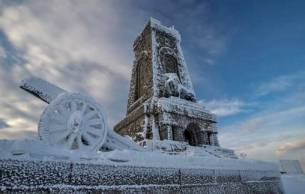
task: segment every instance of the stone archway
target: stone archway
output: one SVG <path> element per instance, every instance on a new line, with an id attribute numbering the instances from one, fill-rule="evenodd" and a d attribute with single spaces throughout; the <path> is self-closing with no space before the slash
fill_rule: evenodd
<path id="1" fill-rule="evenodd" d="M 194 135 L 191 130 L 186 129 L 184 132 L 184 133 L 185 142 L 186 141 L 190 144 L 188 145 L 196 146 L 196 143 Z"/>
<path id="2" fill-rule="evenodd" d="M 184 132 L 184 137 L 185 141 L 186 141 L 190 144 L 188 145 L 194 146 L 198 146 L 202 144 L 203 143 L 201 137 L 202 137 L 201 133 L 200 128 L 196 123 L 190 123 L 187 127 Z"/>

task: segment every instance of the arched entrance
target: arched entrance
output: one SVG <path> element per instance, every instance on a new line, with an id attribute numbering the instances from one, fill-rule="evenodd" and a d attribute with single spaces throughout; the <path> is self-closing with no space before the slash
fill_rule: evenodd
<path id="1" fill-rule="evenodd" d="M 186 140 L 189 144 L 189 145 L 193 146 L 197 146 L 203 143 L 202 142 L 202 141 L 200 137 L 201 137 L 200 132 L 200 127 L 196 124 L 194 123 L 190 123 L 187 127 L 184 132 L 184 136 L 185 142 Z"/>
<path id="2" fill-rule="evenodd" d="M 185 130 L 184 133 L 185 141 L 186 141 L 191 145 L 195 146 L 196 144 L 194 136 L 194 134 L 192 134 L 192 132 L 188 130 Z"/>

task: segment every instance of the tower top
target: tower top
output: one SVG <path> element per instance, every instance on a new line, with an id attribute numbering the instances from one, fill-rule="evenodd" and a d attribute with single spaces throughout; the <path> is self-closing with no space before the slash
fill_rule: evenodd
<path id="1" fill-rule="evenodd" d="M 162 25 L 161 22 L 153 18 L 149 18 L 145 25 L 143 30 L 137 37 L 134 42 L 133 48 L 134 52 L 134 63 L 132 72 L 128 104 L 127 109 L 127 114 L 131 113 L 134 110 L 142 103 L 150 99 L 158 100 L 163 97 L 168 97 L 172 96 L 179 97 L 183 99 L 195 102 L 196 101 L 194 92 L 191 81 L 180 44 L 181 40 L 181 37 L 178 31 L 173 27 L 167 27 Z"/>
<path id="2" fill-rule="evenodd" d="M 151 27 L 154 28 L 161 30 L 173 36 L 179 40 L 180 42 L 181 38 L 181 35 L 178 33 L 180 32 L 173 27 L 175 26 L 167 27 L 161 24 L 161 22 L 151 17 L 150 17 L 145 26 L 150 23 Z"/>
<path id="3" fill-rule="evenodd" d="M 150 30 L 156 29 L 160 31 L 162 31 L 167 34 L 173 37 L 180 43 L 181 39 L 181 36 L 178 30 L 177 30 L 173 27 L 175 26 L 167 27 L 161 24 L 161 22 L 151 17 L 150 17 L 144 26 L 144 28 L 141 33 L 137 36 L 134 42 L 134 46 L 135 48 L 136 44 L 144 31 L 145 31 L 146 28 L 150 28 Z"/>

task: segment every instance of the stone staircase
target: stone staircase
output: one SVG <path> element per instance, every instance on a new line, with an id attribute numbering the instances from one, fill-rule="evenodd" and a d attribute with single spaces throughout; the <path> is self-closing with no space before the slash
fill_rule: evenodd
<path id="1" fill-rule="evenodd" d="M 186 151 L 186 155 L 193 156 L 210 156 L 210 153 L 207 152 L 201 147 L 188 146 Z"/>
<path id="2" fill-rule="evenodd" d="M 235 159 L 239 158 L 235 155 L 233 150 L 221 148 L 222 147 L 208 146 L 199 147 L 191 146 L 187 146 L 186 152 L 185 150 L 186 155 L 191 156 L 205 156 L 209 157 L 226 158 L 237 158 Z"/>

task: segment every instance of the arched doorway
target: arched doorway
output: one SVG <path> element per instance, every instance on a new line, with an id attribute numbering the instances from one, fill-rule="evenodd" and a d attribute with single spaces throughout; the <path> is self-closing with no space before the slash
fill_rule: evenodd
<path id="1" fill-rule="evenodd" d="M 194 123 L 190 123 L 187 127 L 184 132 L 184 136 L 185 142 L 186 140 L 189 144 L 189 145 L 193 146 L 197 146 L 203 143 L 202 142 L 202 141 L 200 137 L 201 137 L 200 132 L 200 127 L 196 124 Z"/>
<path id="2" fill-rule="evenodd" d="M 187 130 L 184 131 L 184 135 L 185 141 L 186 141 L 191 145 L 195 146 L 196 145 L 195 141 L 194 136 L 191 131 Z"/>

